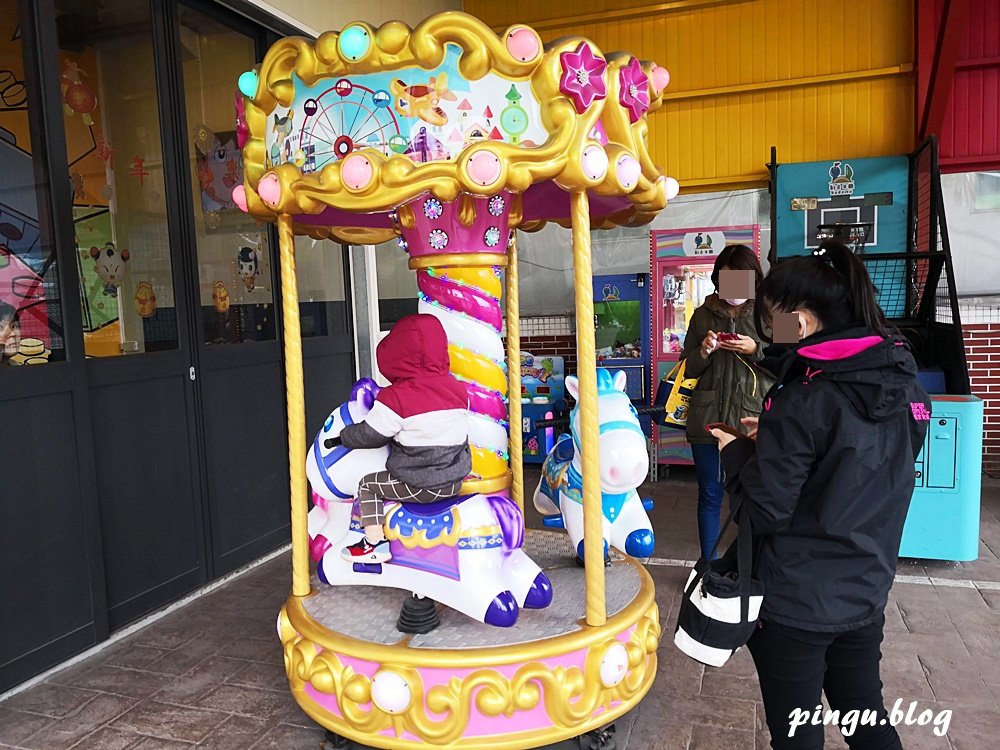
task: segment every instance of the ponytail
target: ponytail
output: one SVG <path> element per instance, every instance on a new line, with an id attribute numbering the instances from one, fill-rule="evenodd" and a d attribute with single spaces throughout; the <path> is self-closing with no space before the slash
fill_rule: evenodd
<path id="1" fill-rule="evenodd" d="M 813 255 L 796 257 L 776 263 L 761 285 L 758 295 L 759 300 L 767 303 L 755 305 L 755 316 L 758 332 L 764 340 L 771 341 L 766 330 L 770 325 L 768 308 L 781 312 L 789 312 L 799 309 L 807 309 L 817 317 L 825 330 L 834 331 L 863 326 L 884 337 L 891 336 L 891 328 L 877 301 L 877 291 L 862 261 L 841 242 L 832 239 L 823 241 Z"/>
<path id="2" fill-rule="evenodd" d="M 829 239 L 822 241 L 815 254 L 822 260 L 827 260 L 844 278 L 848 285 L 852 316 L 855 325 L 867 327 L 884 337 L 889 337 L 891 328 L 877 300 L 877 290 L 869 275 L 863 262 L 848 248 L 840 241 Z"/>

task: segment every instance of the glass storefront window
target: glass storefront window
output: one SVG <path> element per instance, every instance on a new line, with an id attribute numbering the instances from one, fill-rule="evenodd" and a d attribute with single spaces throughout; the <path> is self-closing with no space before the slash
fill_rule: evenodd
<path id="1" fill-rule="evenodd" d="M 30 131 L 31 118 L 39 118 L 36 103 L 31 100 L 27 89 L 17 0 L 0 0 L 0 367 L 43 364 L 65 358 L 63 330 L 62 301 L 60 297 L 54 244 L 41 219 L 37 201 L 38 187 Z"/>
<path id="2" fill-rule="evenodd" d="M 345 286 L 344 247 L 340 244 L 327 240 L 314 240 L 308 237 L 298 236 L 295 240 L 296 271 L 299 299 L 301 335 L 307 337 L 345 334 L 349 331 Z"/>
<path id="3" fill-rule="evenodd" d="M 73 195 L 73 213 L 86 355 L 97 357 L 175 349 L 179 345 L 167 222 L 163 163 L 149 5 L 145 2 L 105 4 L 56 0 L 64 126 L 68 159 L 66 176 Z"/>
<path id="4" fill-rule="evenodd" d="M 376 246 L 376 273 L 378 282 L 380 330 L 385 331 L 389 330 L 395 322 L 407 315 L 416 313 L 418 309 L 418 290 L 416 273 L 409 268 L 409 255 L 401 250 L 397 241 L 392 240 Z"/>
<path id="5" fill-rule="evenodd" d="M 257 62 L 254 39 L 232 30 L 204 14 L 181 5 L 180 16 L 185 103 L 187 116 L 190 169 L 194 199 L 200 301 L 203 323 L 203 342 L 208 345 L 270 340 L 276 339 L 275 297 L 269 238 L 265 225 L 240 210 L 232 200 L 232 188 L 243 181 L 241 154 L 236 140 L 235 111 L 236 82 L 241 74 Z"/>

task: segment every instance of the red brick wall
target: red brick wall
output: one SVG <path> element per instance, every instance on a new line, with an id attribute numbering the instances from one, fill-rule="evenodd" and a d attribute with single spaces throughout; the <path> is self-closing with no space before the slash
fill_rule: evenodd
<path id="1" fill-rule="evenodd" d="M 983 454 L 984 470 L 991 472 L 1000 471 L 1000 323 L 978 323 L 963 325 L 966 353 L 970 376 L 972 393 L 984 400 L 984 440 Z"/>
<path id="2" fill-rule="evenodd" d="M 973 394 L 984 400 L 984 470 L 991 472 L 1000 472 L 1000 323 L 964 324 L 966 353 Z M 540 335 L 536 336 L 522 336 L 521 341 L 522 350 L 541 356 L 564 356 L 567 375 L 576 373 L 576 352 L 575 335 Z"/>

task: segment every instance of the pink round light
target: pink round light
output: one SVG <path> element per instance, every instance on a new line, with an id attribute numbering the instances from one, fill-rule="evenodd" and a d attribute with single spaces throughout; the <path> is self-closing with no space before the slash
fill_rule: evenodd
<path id="1" fill-rule="evenodd" d="M 276 175 L 269 173 L 262 178 L 258 184 L 257 189 L 258 194 L 264 202 L 270 205 L 277 205 L 280 200 L 281 189 L 279 181 Z"/>
<path id="2" fill-rule="evenodd" d="M 667 200 L 673 200 L 679 194 L 680 186 L 677 180 L 671 177 L 667 177 L 665 180 L 665 191 Z"/>
<path id="3" fill-rule="evenodd" d="M 242 183 L 235 186 L 232 191 L 232 197 L 233 201 L 241 211 L 248 212 L 248 206 L 246 193 L 244 185 Z"/>
<path id="4" fill-rule="evenodd" d="M 526 62 L 535 58 L 538 54 L 540 50 L 540 44 L 538 39 L 532 31 L 526 28 L 520 28 L 511 32 L 506 39 L 506 45 L 509 52 L 515 59 Z"/>
<path id="5" fill-rule="evenodd" d="M 354 154 L 347 157 L 343 162 L 341 170 L 341 176 L 344 183 L 349 189 L 358 190 L 365 188 L 371 183 L 374 175 L 374 171 L 371 162 L 364 156 L 360 154 Z"/>
<path id="6" fill-rule="evenodd" d="M 670 77 L 669 72 L 664 68 L 660 66 L 655 66 L 651 72 L 651 77 L 654 88 L 657 91 L 663 91 L 669 83 Z"/>
<path id="7" fill-rule="evenodd" d="M 491 151 L 484 150 L 478 152 L 471 157 L 468 164 L 468 172 L 473 181 L 480 185 L 484 186 L 491 185 L 499 179 L 501 172 L 501 163 L 499 157 Z"/>
<path id="8" fill-rule="evenodd" d="M 641 171 L 641 167 L 638 161 L 630 155 L 624 154 L 617 159 L 616 167 L 616 171 L 618 179 L 621 185 L 627 189 L 631 189 L 637 184 Z"/>
<path id="9" fill-rule="evenodd" d="M 591 180 L 601 180 L 606 175 L 609 164 L 607 155 L 602 147 L 594 145 L 590 145 L 584 150 L 582 158 L 582 166 L 585 177 Z"/>

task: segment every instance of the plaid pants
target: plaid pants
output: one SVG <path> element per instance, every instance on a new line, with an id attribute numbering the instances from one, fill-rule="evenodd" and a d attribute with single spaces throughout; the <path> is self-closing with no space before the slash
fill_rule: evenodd
<path id="1" fill-rule="evenodd" d="M 387 500 L 404 502 L 431 503 L 458 495 L 462 482 L 456 482 L 442 488 L 431 490 L 413 487 L 400 480 L 393 477 L 389 471 L 381 471 L 364 476 L 360 481 L 357 497 L 359 501 L 362 527 L 384 524 L 384 507 L 383 502 Z"/>

